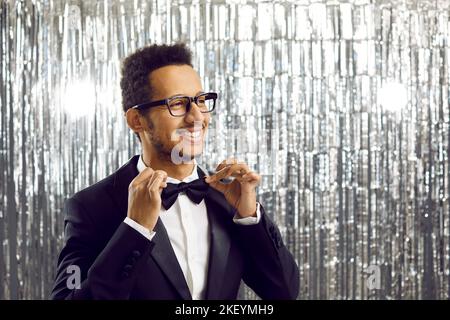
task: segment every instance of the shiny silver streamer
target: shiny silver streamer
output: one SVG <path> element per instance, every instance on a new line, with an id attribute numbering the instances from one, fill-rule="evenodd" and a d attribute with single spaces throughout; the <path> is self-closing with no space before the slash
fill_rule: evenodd
<path id="1" fill-rule="evenodd" d="M 127 127 L 121 109 L 119 84 L 121 59 L 139 47 L 152 43 L 187 42 L 194 52 L 195 66 L 204 80 L 204 88 L 220 91 L 220 104 L 214 117 L 202 163 L 211 168 L 230 155 L 244 160 L 264 176 L 258 196 L 280 227 L 286 243 L 294 254 L 300 268 L 300 299 L 446 299 L 450 297 L 449 116 L 450 1 L 363 1 L 168 1 L 86 1 L 64 0 L 2 1 L 0 9 L 0 91 L 0 299 L 47 299 L 55 272 L 57 255 L 63 244 L 63 204 L 66 197 L 106 176 L 139 151 L 138 143 Z M 397 98 L 397 92 L 388 96 L 379 94 L 383 85 L 391 80 L 405 87 L 406 103 L 392 112 L 381 104 Z M 240 298 L 256 299 L 251 290 L 243 288 Z"/>

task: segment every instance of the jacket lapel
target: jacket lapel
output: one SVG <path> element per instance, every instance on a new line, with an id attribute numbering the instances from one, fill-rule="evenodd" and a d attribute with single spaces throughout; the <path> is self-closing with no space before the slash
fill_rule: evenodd
<path id="1" fill-rule="evenodd" d="M 160 218 L 159 217 L 155 229 L 156 233 L 152 240 L 154 246 L 150 254 L 154 260 L 159 266 L 169 280 L 184 300 L 192 300 L 190 292 L 178 261 L 171 245 L 165 228 Z"/>
<path id="2" fill-rule="evenodd" d="M 227 263 L 230 246 L 230 239 L 222 222 L 219 215 L 222 214 L 213 203 L 214 200 L 207 198 L 205 201 L 207 207 L 210 226 L 210 249 L 209 264 L 207 280 L 207 286 L 205 295 L 205 299 L 211 300 L 220 299 L 220 295 L 222 283 L 226 278 L 225 269 Z"/>
<path id="3" fill-rule="evenodd" d="M 212 300 L 216 300 L 221 298 L 220 294 L 223 281 L 226 279 L 225 268 L 227 264 L 230 247 L 230 238 L 226 228 L 227 219 L 230 219 L 231 206 L 227 202 L 222 193 L 211 187 L 210 187 L 204 200 L 205 200 L 210 227 L 210 248 L 209 263 L 207 279 L 207 286 L 205 295 L 205 299 Z M 199 166 L 199 177 L 204 176 L 206 171 Z"/>
<path id="4" fill-rule="evenodd" d="M 112 198 L 117 200 L 119 218 L 123 220 L 126 217 L 128 204 L 128 187 L 132 180 L 138 175 L 137 164 L 139 157 L 138 155 L 134 156 L 125 164 L 114 173 L 113 187 L 111 188 Z"/>
<path id="5" fill-rule="evenodd" d="M 155 244 L 150 254 L 153 259 L 159 266 L 166 276 L 183 299 L 188 300 L 192 299 L 190 292 L 179 264 L 168 237 L 167 232 L 160 218 L 159 217 L 154 231 L 157 232 L 151 241 Z M 113 191 L 118 203 L 120 219 L 125 219 L 127 213 L 128 201 L 128 187 L 131 182 L 138 174 L 137 165 L 139 156 L 134 156 L 123 166 L 116 172 Z"/>

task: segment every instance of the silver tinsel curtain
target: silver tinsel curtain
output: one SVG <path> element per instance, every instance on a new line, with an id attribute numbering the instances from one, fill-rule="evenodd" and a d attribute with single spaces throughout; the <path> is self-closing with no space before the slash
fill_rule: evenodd
<path id="1" fill-rule="evenodd" d="M 63 0 L 1 1 L 0 8 L 0 134 L 0 299 L 44 299 L 49 296 L 56 266 L 57 255 L 63 244 L 63 207 L 65 198 L 111 173 L 139 150 L 138 141 L 127 127 L 121 109 L 119 84 L 121 59 L 138 48 L 153 43 L 187 42 L 194 54 L 196 67 L 203 79 L 205 88 L 220 91 L 220 102 L 208 136 L 207 150 L 200 160 L 206 167 L 213 168 L 223 159 L 232 156 L 245 161 L 264 176 L 258 194 L 267 211 L 280 227 L 286 243 L 295 256 L 300 268 L 300 299 L 450 299 L 450 232 L 449 181 L 450 117 L 449 112 L 450 0 L 351 0 L 244 1 L 221 0 L 199 1 L 139 0 L 89 1 Z M 247 288 L 243 288 L 240 298 L 252 299 L 256 296 Z"/>

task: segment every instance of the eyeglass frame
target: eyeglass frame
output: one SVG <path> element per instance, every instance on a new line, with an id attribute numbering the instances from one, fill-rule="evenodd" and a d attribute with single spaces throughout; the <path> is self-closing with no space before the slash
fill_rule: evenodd
<path id="1" fill-rule="evenodd" d="M 182 117 L 189 113 L 193 101 L 198 106 L 198 99 L 203 96 L 208 95 L 213 95 L 213 108 L 209 111 L 199 111 L 202 113 L 210 113 L 215 110 L 216 102 L 218 95 L 216 92 L 205 92 L 197 95 L 193 97 L 180 95 L 173 96 L 168 98 L 155 101 L 151 101 L 138 104 L 132 107 L 132 109 L 143 110 L 151 108 L 165 105 L 172 116 L 177 117 Z M 173 100 L 181 98 L 188 98 L 189 101 L 185 107 L 187 112 L 181 115 L 174 115 L 171 110 L 169 103 Z"/>

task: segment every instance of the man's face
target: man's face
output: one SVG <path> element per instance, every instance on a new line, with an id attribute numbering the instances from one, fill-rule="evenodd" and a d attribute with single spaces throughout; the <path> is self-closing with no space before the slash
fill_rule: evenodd
<path id="1" fill-rule="evenodd" d="M 150 109 L 146 117 L 148 128 L 141 136 L 142 142 L 150 145 L 150 147 L 162 157 L 170 157 L 175 147 L 176 152 L 185 159 L 191 159 L 201 154 L 203 150 L 204 137 L 210 120 L 210 114 L 206 113 L 202 113 L 196 104 L 192 103 L 189 112 L 182 116 L 176 117 L 172 116 L 166 106 L 155 107 Z M 193 68 L 187 65 L 170 65 L 154 70 L 149 77 L 152 93 L 152 101 L 160 100 L 179 95 L 194 97 L 203 91 L 199 75 Z"/>

